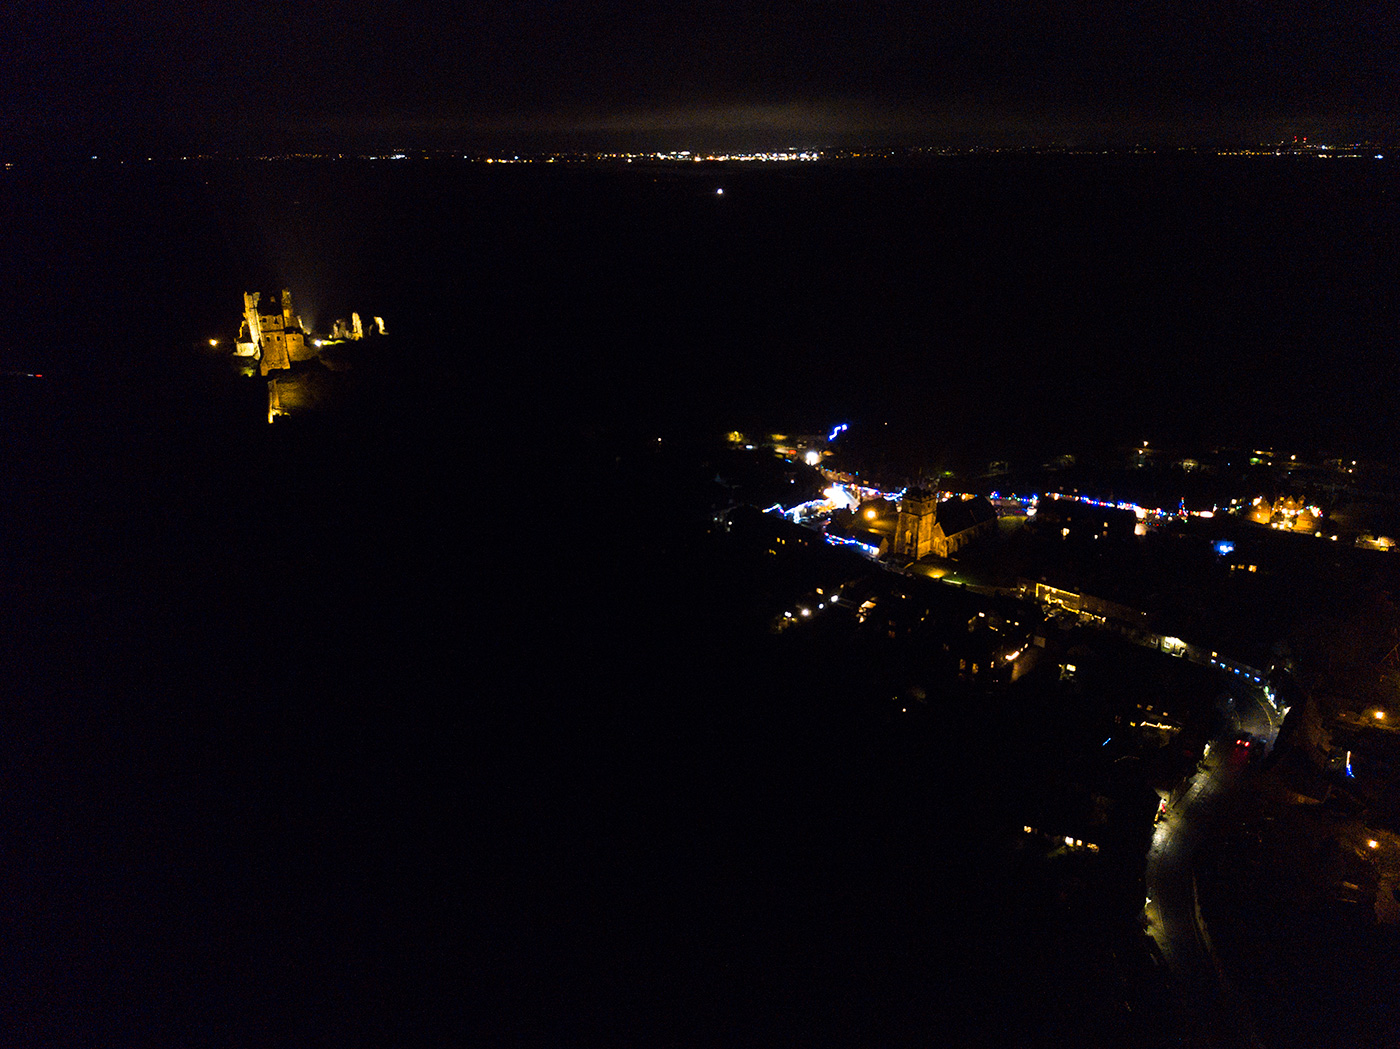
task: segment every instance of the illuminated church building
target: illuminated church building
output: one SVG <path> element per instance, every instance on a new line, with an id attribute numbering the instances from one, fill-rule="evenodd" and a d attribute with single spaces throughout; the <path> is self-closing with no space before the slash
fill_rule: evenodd
<path id="1" fill-rule="evenodd" d="M 893 547 L 893 554 L 915 560 L 930 554 L 944 558 L 951 556 L 968 543 L 996 527 L 996 511 L 987 499 L 980 496 L 970 499 L 948 499 L 940 503 L 935 494 L 919 488 L 908 490 L 900 504 Z"/>

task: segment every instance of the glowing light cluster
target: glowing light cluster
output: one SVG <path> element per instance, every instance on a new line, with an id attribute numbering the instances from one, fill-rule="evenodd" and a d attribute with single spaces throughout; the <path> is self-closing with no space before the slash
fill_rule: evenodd
<path id="1" fill-rule="evenodd" d="M 1206 510 L 1187 510 L 1183 501 L 1174 512 L 1163 508 L 1147 507 L 1127 501 L 1102 500 L 1078 494 L 1053 492 L 1047 494 L 1046 498 L 1073 501 L 1097 508 L 1125 510 L 1133 512 L 1139 521 L 1155 518 L 1176 516 L 1184 518 L 1191 516 L 1209 519 L 1214 517 L 1219 507 Z"/>
<path id="2" fill-rule="evenodd" d="M 805 501 L 785 509 L 781 503 L 775 503 L 763 512 L 768 513 L 776 513 L 790 520 L 797 521 L 810 513 L 819 512 L 828 502 L 823 499 Z"/>
<path id="3" fill-rule="evenodd" d="M 843 486 L 834 485 L 826 489 L 823 493 L 836 509 L 849 509 L 853 510 L 859 505 L 859 500 L 854 496 Z"/>
<path id="4" fill-rule="evenodd" d="M 834 545 L 855 547 L 861 552 L 870 557 L 878 557 L 879 551 L 877 547 L 859 541 L 830 534 L 824 534 L 825 541 Z"/>
<path id="5" fill-rule="evenodd" d="M 650 153 L 645 158 L 665 161 L 698 162 L 706 161 L 715 162 L 809 162 L 821 159 L 821 152 L 813 150 L 794 150 L 736 153 L 694 153 L 688 150 Z"/>
<path id="6" fill-rule="evenodd" d="M 1261 673 L 1253 668 L 1241 666 L 1220 658 L 1213 654 L 1209 662 L 1212 667 L 1242 676 L 1256 683 L 1262 683 L 1263 677 Z"/>
<path id="7" fill-rule="evenodd" d="M 1094 852 L 1099 851 L 1099 845 L 1069 836 L 1062 836 L 1038 830 L 1030 825 L 1023 825 L 1022 829 L 1023 833 L 1029 836 L 1039 836 L 1063 845 L 1068 849 L 1083 849 Z"/>
<path id="8" fill-rule="evenodd" d="M 1068 500 L 1099 508 L 1126 510 L 1134 512 L 1140 519 L 1144 519 L 1148 516 L 1162 516 L 1165 512 L 1161 509 L 1142 507 L 1132 502 L 1102 500 L 1076 494 L 1057 493 L 1048 493 L 1048 498 L 1056 500 Z"/>

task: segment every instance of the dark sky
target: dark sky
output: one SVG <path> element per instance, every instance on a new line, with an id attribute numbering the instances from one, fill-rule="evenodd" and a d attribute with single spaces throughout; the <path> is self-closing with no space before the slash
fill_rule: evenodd
<path id="1" fill-rule="evenodd" d="M 92 3 L 12 1 L 0 17 L 0 130 L 12 149 L 32 140 L 196 146 L 465 145 L 475 141 L 569 144 L 628 143 L 681 147 L 698 141 L 827 145 L 875 134 L 928 143 L 946 140 L 1041 141 L 1144 136 L 1160 140 L 1304 133 L 1389 136 L 1400 107 L 1400 17 L 1393 3 L 1256 2 L 957 0 L 945 3 L 725 0 L 487 0 L 475 3 L 219 3 L 179 0 Z"/>

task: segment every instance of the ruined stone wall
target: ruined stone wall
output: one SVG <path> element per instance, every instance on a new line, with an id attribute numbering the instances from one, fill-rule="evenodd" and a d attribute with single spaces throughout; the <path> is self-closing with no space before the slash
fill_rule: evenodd
<path id="1" fill-rule="evenodd" d="M 286 369 L 290 367 L 290 358 L 288 353 L 287 334 L 283 328 L 281 315 L 263 315 L 260 319 L 262 323 L 262 338 L 260 343 L 261 357 L 261 373 L 265 375 L 272 370 Z"/>
<path id="2" fill-rule="evenodd" d="M 316 347 L 308 342 L 303 332 L 296 329 L 286 331 L 286 343 L 288 356 L 291 361 L 301 361 L 313 359 L 318 355 L 319 351 Z"/>
<path id="3" fill-rule="evenodd" d="M 276 416 L 287 415 L 316 408 L 324 397 L 324 390 L 313 376 L 304 374 L 295 376 L 269 379 L 268 384 L 268 421 L 272 422 Z"/>

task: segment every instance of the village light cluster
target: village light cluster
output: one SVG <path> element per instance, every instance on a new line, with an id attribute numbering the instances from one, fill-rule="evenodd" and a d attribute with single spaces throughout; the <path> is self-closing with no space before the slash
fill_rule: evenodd
<path id="1" fill-rule="evenodd" d="M 1081 849 L 1092 852 L 1098 852 L 1100 847 L 1096 844 L 1072 837 L 1074 836 L 1064 836 L 1039 830 L 1029 825 L 1023 825 L 1022 830 L 1025 835 L 1035 837 L 1040 837 L 1064 846 L 1068 850 Z"/>
<path id="2" fill-rule="evenodd" d="M 646 155 L 646 159 L 653 159 L 665 161 L 758 162 L 799 162 L 816 161 L 821 159 L 821 153 L 817 151 L 801 151 L 789 150 L 773 152 L 723 153 L 694 153 L 688 150 L 662 152 Z"/>

